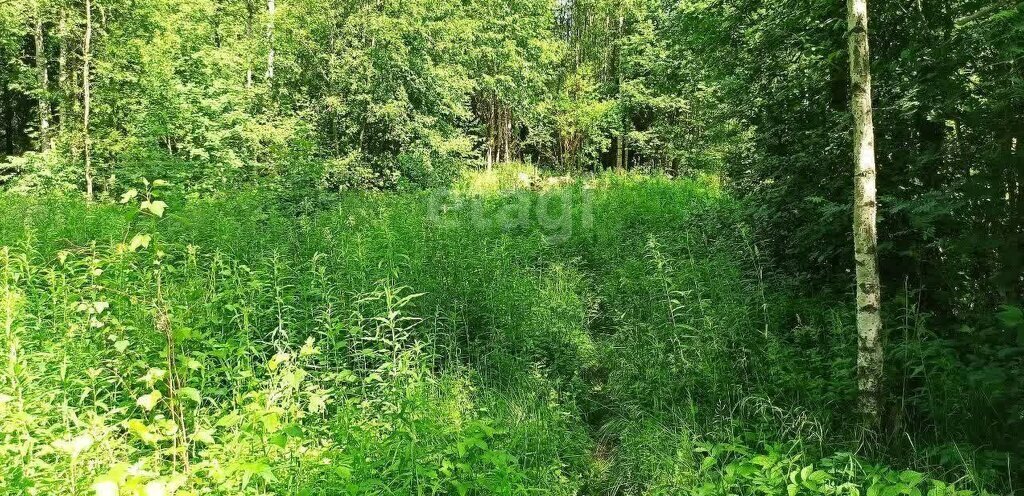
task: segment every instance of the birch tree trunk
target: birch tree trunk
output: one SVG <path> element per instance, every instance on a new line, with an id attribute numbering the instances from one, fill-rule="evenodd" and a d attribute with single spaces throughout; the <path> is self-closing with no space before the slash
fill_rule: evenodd
<path id="1" fill-rule="evenodd" d="M 512 138 L 512 116 L 511 109 L 506 110 L 505 131 L 505 140 L 504 144 L 505 150 L 505 162 L 511 162 L 512 160 L 511 152 L 512 148 L 511 146 Z"/>
<path id="2" fill-rule="evenodd" d="M 252 43 L 254 18 L 254 12 L 256 8 L 251 0 L 246 0 L 246 11 L 245 36 L 246 44 Z M 246 67 L 245 88 L 248 90 L 252 88 L 253 82 L 253 61 L 251 56 L 247 51 L 245 56 L 246 62 Z"/>
<path id="3" fill-rule="evenodd" d="M 38 99 L 39 138 L 41 151 L 48 151 L 51 147 L 49 124 L 51 111 L 49 101 L 49 80 L 45 50 L 42 9 L 37 1 L 36 7 L 35 22 L 35 64 L 38 75 L 39 92 Z"/>
<path id="4" fill-rule="evenodd" d="M 618 9 L 618 25 L 616 33 L 615 58 L 616 97 L 621 101 L 622 95 L 621 45 L 623 35 L 624 21 L 624 16 L 622 8 L 622 2 L 619 2 Z M 615 165 L 616 172 L 620 172 L 624 170 L 625 154 L 624 144 L 625 138 L 625 125 L 623 121 L 623 129 L 616 138 Z"/>
<path id="5" fill-rule="evenodd" d="M 274 60 L 275 56 L 274 45 L 274 28 L 276 9 L 275 0 L 267 0 L 267 7 L 268 15 L 267 36 L 268 50 L 266 79 L 269 85 L 272 81 L 274 76 Z"/>
<path id="6" fill-rule="evenodd" d="M 67 19 L 67 13 L 63 5 L 60 14 L 60 18 L 58 26 L 57 88 L 58 96 L 56 109 L 58 120 L 59 131 L 62 135 L 67 127 L 67 119 L 71 112 L 71 92 L 68 87 L 67 60 L 68 46 Z"/>
<path id="7" fill-rule="evenodd" d="M 848 0 L 848 29 L 852 99 L 854 159 L 854 185 L 853 228 L 856 271 L 856 288 L 858 347 L 857 372 L 862 433 L 868 435 L 879 432 L 884 358 L 881 332 L 882 328 L 880 313 L 880 283 L 877 254 L 876 214 L 877 210 L 876 175 L 868 30 L 868 15 L 867 0 Z"/>
<path id="8" fill-rule="evenodd" d="M 89 129 L 90 121 L 90 74 L 91 52 L 92 22 L 92 5 L 91 0 L 85 0 L 85 6 L 86 22 L 83 43 L 83 68 L 82 72 L 83 110 L 84 154 L 84 171 L 86 186 L 86 196 L 89 201 L 94 200 L 93 183 L 93 174 L 91 160 L 91 146 Z"/>
<path id="9" fill-rule="evenodd" d="M 615 158 L 615 170 L 619 172 L 623 171 L 624 149 L 624 139 L 623 137 L 624 133 L 620 133 L 618 137 L 615 138 L 616 143 Z"/>

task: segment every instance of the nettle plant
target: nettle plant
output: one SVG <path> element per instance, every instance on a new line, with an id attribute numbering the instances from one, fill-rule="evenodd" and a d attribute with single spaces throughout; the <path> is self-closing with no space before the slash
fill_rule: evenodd
<path id="1" fill-rule="evenodd" d="M 106 466 L 91 482 L 97 496 L 133 494 L 149 496 L 157 495 L 214 493 L 229 494 L 264 494 L 281 488 L 296 489 L 297 476 L 284 477 L 281 473 L 302 474 L 306 460 L 322 460 L 318 453 L 331 443 L 311 438 L 300 423 L 308 416 L 324 415 L 330 397 L 325 388 L 311 379 L 305 367 L 313 365 L 320 352 L 311 336 L 294 352 L 285 341 L 254 345 L 248 342 L 235 346 L 198 332 L 188 325 L 184 317 L 195 310 L 181 299 L 193 295 L 209 269 L 220 266 L 223 272 L 240 271 L 216 257 L 206 260 L 196 246 L 162 246 L 157 229 L 168 207 L 159 197 L 166 181 L 143 181 L 143 191 L 130 190 L 121 197 L 122 204 L 139 199 L 139 210 L 152 219 L 149 232 L 136 233 L 128 242 L 116 245 L 115 254 L 132 258 L 126 267 L 144 297 L 129 296 L 129 301 L 145 309 L 152 332 L 143 343 L 149 348 L 133 353 L 135 344 L 126 338 L 112 342 L 116 352 L 134 356 L 134 369 L 146 371 L 130 382 L 134 400 L 130 406 L 121 406 L 126 418 L 118 422 L 119 432 L 134 447 L 129 457 Z M 243 360 L 236 359 L 252 352 L 268 354 L 276 350 L 269 359 Z M 216 300 L 218 287 L 201 287 L 207 299 Z M 99 301 L 91 304 L 96 315 L 110 305 Z M 281 287 L 266 285 L 259 288 L 279 295 Z M 247 304 L 239 301 L 231 307 L 237 311 Z"/>
<path id="2" fill-rule="evenodd" d="M 137 203 L 139 214 L 118 241 L 61 249 L 53 258 L 37 251 L 32 240 L 0 251 L 0 415 L 0 494 L 93 494 L 100 496 L 319 494 L 466 494 L 523 492 L 527 483 L 519 461 L 500 447 L 506 434 L 466 395 L 464 371 L 442 374 L 414 309 L 421 295 L 387 277 L 366 292 L 332 283 L 321 254 L 305 264 L 276 255 L 247 263 L 162 238 L 161 227 L 172 211 L 160 198 L 167 182 L 148 181 L 121 196 L 123 205 Z"/>
<path id="3" fill-rule="evenodd" d="M 190 311 L 180 300 L 199 284 L 200 255 L 197 247 L 161 246 L 158 225 L 168 208 L 158 197 L 168 183 L 157 180 L 122 195 L 122 204 L 138 200 L 148 228 L 104 249 L 96 243 L 60 251 L 54 260 L 44 260 L 28 241 L 17 251 L 5 246 L 0 254 L 0 301 L 2 313 L 4 352 L 0 376 L 0 459 L 3 463 L 0 492 L 17 494 L 78 493 L 90 491 L 98 495 L 183 495 L 216 492 L 227 494 L 260 493 L 277 480 L 269 468 L 274 458 L 291 459 L 304 431 L 295 424 L 307 413 L 322 413 L 327 402 L 317 386 L 308 386 L 303 368 L 318 351 L 312 337 L 293 354 L 284 343 L 268 362 L 249 362 L 226 371 L 217 369 L 219 356 L 205 352 L 225 348 L 196 334 L 181 317 Z M 260 380 L 245 390 L 226 391 L 209 378 L 208 370 Z M 226 354 L 243 354 L 247 350 L 227 349 Z"/>
<path id="4" fill-rule="evenodd" d="M 884 466 L 870 464 L 851 453 L 838 453 L 812 463 L 804 459 L 804 454 L 797 446 L 771 445 L 762 453 L 757 453 L 742 445 L 727 443 L 701 443 L 695 451 L 701 455 L 700 471 L 712 480 L 690 491 L 694 495 L 717 495 L 721 494 L 794 496 L 801 495 L 886 496 L 971 496 L 980 493 L 964 488 L 963 484 L 946 482 L 928 478 L 925 474 L 911 470 L 898 471 Z"/>

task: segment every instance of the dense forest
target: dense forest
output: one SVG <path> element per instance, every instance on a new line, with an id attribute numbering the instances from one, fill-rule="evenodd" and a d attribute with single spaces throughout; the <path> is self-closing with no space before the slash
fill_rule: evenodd
<path id="1" fill-rule="evenodd" d="M 1024 485 L 1024 2 L 1014 0 L 19 0 L 0 0 L 0 495 L 416 495 L 1013 495 Z"/>

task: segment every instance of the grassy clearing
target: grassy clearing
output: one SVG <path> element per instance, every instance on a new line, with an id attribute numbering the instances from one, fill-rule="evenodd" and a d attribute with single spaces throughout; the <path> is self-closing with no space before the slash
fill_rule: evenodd
<path id="1" fill-rule="evenodd" d="M 722 494 L 920 494 L 951 494 L 976 487 L 971 470 L 902 472 L 868 464 L 850 454 L 842 421 L 853 400 L 854 334 L 837 311 L 796 301 L 763 268 L 735 204 L 711 178 L 697 180 L 604 176 L 584 182 L 539 179 L 527 169 L 470 177 L 453 190 L 400 194 L 351 194 L 315 212 L 280 208 L 254 192 L 213 199 L 174 199 L 161 219 L 133 206 L 89 205 L 71 200 L 0 197 L 0 365 L 0 493 L 7 494 Z M 929 479 L 958 480 L 957 488 Z"/>

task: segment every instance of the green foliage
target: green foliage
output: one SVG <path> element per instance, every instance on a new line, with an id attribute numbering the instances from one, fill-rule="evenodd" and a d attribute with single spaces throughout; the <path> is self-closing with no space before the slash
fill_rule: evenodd
<path id="1" fill-rule="evenodd" d="M 13 493 L 34 489 L 78 493 L 91 487 L 97 494 L 379 494 L 428 493 L 521 494 L 533 487 L 572 483 L 559 475 L 563 462 L 556 458 L 521 461 L 506 450 L 517 428 L 508 418 L 495 428 L 487 405 L 504 399 L 476 394 L 475 374 L 453 362 L 439 372 L 433 338 L 416 333 L 423 321 L 413 313 L 421 296 L 388 281 L 366 282 L 365 293 L 340 284 L 318 253 L 296 273 L 272 252 L 248 265 L 219 253 L 173 242 L 156 221 L 137 217 L 136 226 L 159 225 L 156 232 L 135 235 L 131 241 L 58 251 L 55 259 L 40 254 L 28 240 L 21 250 L 3 250 L 4 344 L 8 350 L 3 371 L 3 459 L 9 471 L 0 490 Z M 561 422 L 557 413 L 531 422 Z M 148 198 L 143 212 L 159 219 Z M 295 306 L 307 300 L 309 315 Z M 38 269 L 49 275 L 36 278 L 28 275 Z M 558 404 L 542 403 L 540 414 Z"/>
<path id="2" fill-rule="evenodd" d="M 229 198 L 181 199 L 174 184 L 149 180 L 122 194 L 123 205 L 0 195 L 0 383 L 0 494 L 534 494 L 787 494 L 792 483 L 800 494 L 822 494 L 965 494 L 1001 484 L 997 452 L 950 459 L 941 439 L 915 438 L 921 448 L 911 456 L 873 461 L 834 452 L 852 449 L 845 426 L 852 397 L 852 332 L 837 312 L 822 311 L 821 303 L 795 300 L 770 275 L 755 277 L 758 260 L 742 221 L 742 211 L 713 177 L 687 181 L 614 174 L 560 184 L 525 166 L 465 178 L 459 190 L 398 193 L 346 193 L 327 209 L 296 213 L 268 201 L 266 192 L 238 193 Z M 919 391 L 933 397 L 955 383 L 927 381 Z M 937 420 L 950 409 L 934 402 L 926 415 Z M 910 466 L 921 472 L 904 472 L 887 466 Z M 958 481 L 953 489 L 931 479 Z"/>
<path id="3" fill-rule="evenodd" d="M 0 131 L 9 139 L 3 156 L 17 157 L 34 148 L 47 155 L 43 161 L 13 159 L 0 170 L 0 179 L 21 190 L 48 191 L 82 188 L 86 137 L 101 197 L 112 198 L 118 188 L 156 174 L 201 193 L 256 183 L 284 188 L 401 189 L 442 184 L 456 176 L 455 170 L 481 163 L 528 161 L 567 172 L 618 164 L 674 170 L 718 165 L 726 150 L 734 150 L 735 124 L 714 125 L 694 117 L 691 100 L 709 101 L 707 88 L 683 78 L 679 60 L 687 56 L 670 51 L 669 14 L 655 1 L 558 2 L 542 0 L 456 2 L 448 0 L 359 1 L 333 6 L 306 0 L 290 0 L 273 9 L 253 1 L 169 0 L 98 0 L 89 54 L 90 124 L 84 124 L 85 5 L 39 0 L 39 5 L 4 9 L 0 48 L 6 65 L 0 109 L 18 116 Z M 34 65 L 36 37 L 49 63 L 41 70 Z M 51 126 L 44 140 L 41 117 Z"/>
<path id="4" fill-rule="evenodd" d="M 1024 4 L 1012 1 L 877 2 L 870 11 L 886 349 L 885 436 L 857 457 L 849 420 L 856 405 L 856 336 L 851 324 L 849 77 L 843 2 L 817 0 L 348 0 L 340 2 L 309 0 L 30 0 L 0 3 L 0 324 L 0 492 L 14 494 L 528 494 L 976 494 L 1020 488 L 1024 422 L 1024 215 L 1022 135 Z M 69 198 L 85 189 L 87 162 L 97 204 Z"/>
<path id="5" fill-rule="evenodd" d="M 702 470 L 717 474 L 714 480 L 692 491 L 696 495 L 736 494 L 741 495 L 858 495 L 968 496 L 976 493 L 939 480 L 929 479 L 922 473 L 910 470 L 898 471 L 866 463 L 850 453 L 839 453 L 809 464 L 791 448 L 775 445 L 763 454 L 752 453 L 742 446 L 715 444 L 698 449 L 704 456 L 701 462 Z"/>
<path id="6" fill-rule="evenodd" d="M 904 5 L 887 1 L 871 5 L 870 34 L 880 201 L 879 254 L 889 293 L 922 289 L 920 303 L 949 338 L 965 319 L 981 324 L 999 305 L 1019 300 L 1024 291 L 1020 258 L 1022 206 L 1019 191 L 1023 172 L 1018 132 L 1004 123 L 1021 119 L 1020 33 L 1024 31 L 1024 8 L 1017 2 L 953 1 Z M 815 282 L 816 286 L 848 291 L 853 261 L 850 228 L 852 186 L 850 147 L 849 82 L 844 2 L 755 1 L 731 0 L 723 2 L 683 2 L 671 13 L 672 27 L 666 41 L 671 59 L 686 64 L 686 80 L 703 90 L 696 106 L 700 121 L 728 122 L 749 142 L 727 150 L 724 160 L 728 177 L 747 200 L 759 240 L 776 263 Z"/>
<path id="7" fill-rule="evenodd" d="M 754 237 L 772 262 L 830 291 L 847 292 L 851 265 L 848 71 L 843 2 L 801 1 L 513 0 L 359 0 L 331 6 L 312 0 L 287 0 L 273 10 L 253 0 L 97 0 L 89 57 L 84 53 L 85 5 L 61 0 L 33 0 L 0 6 L 0 187 L 27 193 L 83 190 L 86 136 L 99 199 L 113 200 L 144 177 L 164 177 L 197 196 L 255 186 L 276 190 L 292 204 L 339 189 L 405 190 L 450 184 L 465 169 L 521 161 L 564 173 L 615 167 L 672 174 L 717 173 L 747 202 Z M 1024 288 L 1022 167 L 1020 43 L 1024 29 L 1024 9 L 1019 3 L 957 0 L 910 5 L 886 2 L 871 9 L 881 234 L 880 257 L 887 286 L 923 289 L 920 304 L 947 338 L 964 322 L 984 327 L 1000 304 L 1019 304 Z M 89 129 L 84 124 L 84 78 L 90 81 L 91 111 Z"/>

